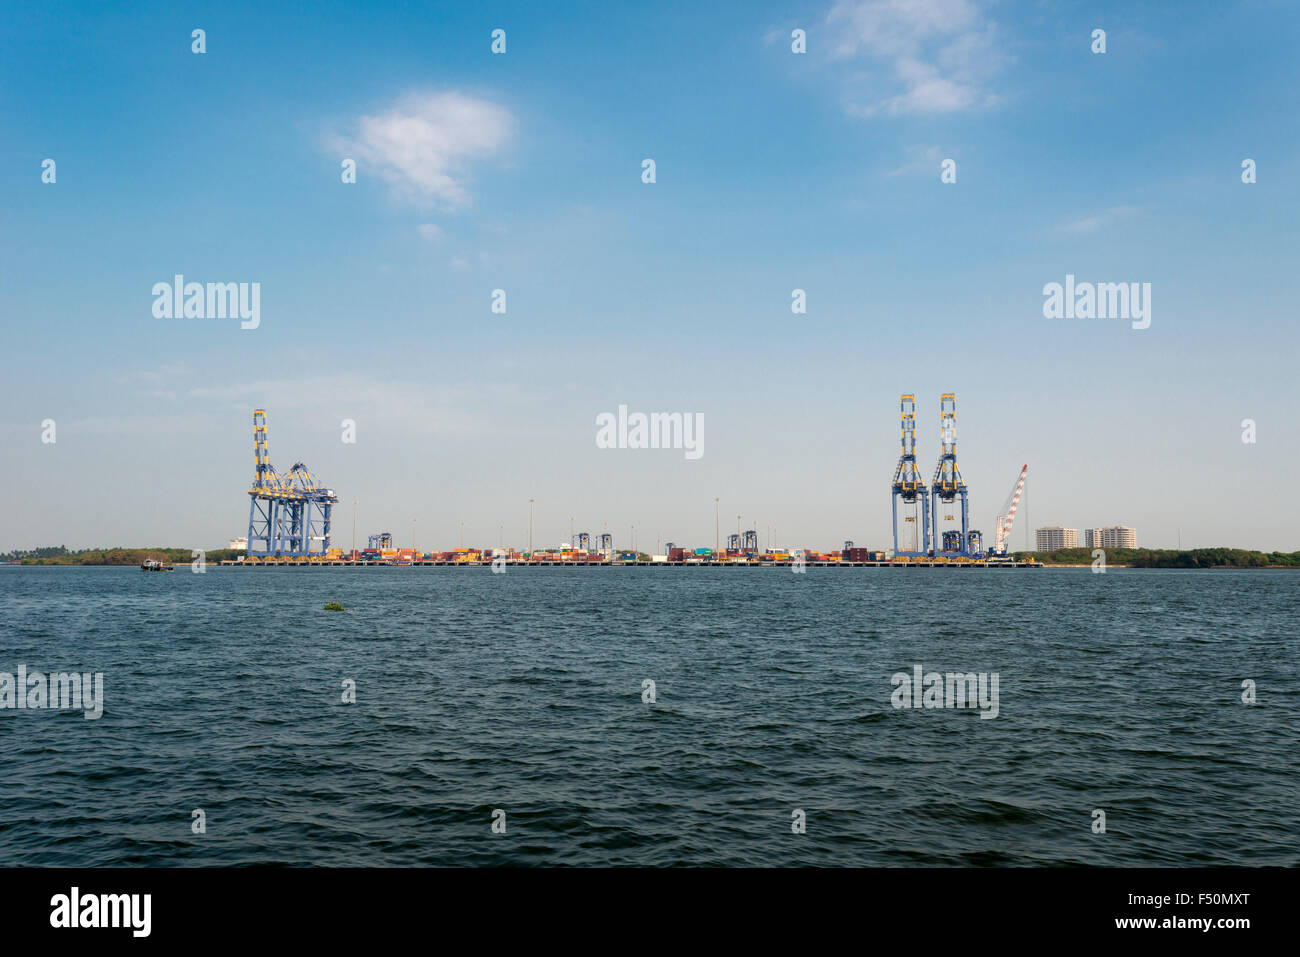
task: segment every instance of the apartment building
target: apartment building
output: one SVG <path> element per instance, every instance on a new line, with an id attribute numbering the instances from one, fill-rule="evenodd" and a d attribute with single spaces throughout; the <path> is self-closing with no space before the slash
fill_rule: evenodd
<path id="1" fill-rule="evenodd" d="M 1078 529 L 1055 526 L 1036 529 L 1036 550 L 1042 552 L 1047 552 L 1061 549 L 1078 547 Z"/>
<path id="2" fill-rule="evenodd" d="M 1088 548 L 1117 549 L 1130 549 L 1137 548 L 1136 530 L 1128 526 L 1120 525 L 1102 528 L 1086 529 L 1084 535 L 1084 547 Z"/>

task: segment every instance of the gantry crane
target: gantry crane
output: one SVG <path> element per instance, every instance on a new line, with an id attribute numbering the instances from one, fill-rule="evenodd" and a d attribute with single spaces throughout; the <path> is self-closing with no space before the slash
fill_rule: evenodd
<path id="1" fill-rule="evenodd" d="M 329 547 L 332 506 L 339 500 L 333 490 L 323 486 L 302 462 L 296 462 L 288 474 L 281 476 L 270 463 L 265 411 L 257 408 L 253 413 L 253 432 L 255 456 L 255 477 L 250 491 L 250 511 L 247 554 L 260 556 L 281 555 L 293 557 L 324 556 Z"/>
<path id="2" fill-rule="evenodd" d="M 968 492 L 958 467 L 956 455 L 955 394 L 943 394 L 940 399 L 941 423 L 941 452 L 931 485 L 932 529 L 935 540 L 935 554 L 956 555 L 970 555 L 968 503 Z M 959 536 L 955 531 L 940 533 L 940 502 L 950 507 L 960 497 L 961 527 Z M 955 520 L 953 515 L 945 514 L 945 520 Z"/>
<path id="3" fill-rule="evenodd" d="M 253 436 L 255 456 L 255 477 L 250 491 L 250 515 L 247 539 L 247 555 L 267 555 L 275 553 L 276 528 L 279 496 L 282 481 L 269 460 L 267 433 L 264 410 L 253 411 Z"/>
<path id="4" fill-rule="evenodd" d="M 930 548 L 930 533 L 927 503 L 927 489 L 916 462 L 915 447 L 915 397 L 911 394 L 900 395 L 901 443 L 901 453 L 891 487 L 894 552 L 895 556 L 907 556 L 920 557 L 928 555 Z M 920 524 L 919 536 L 913 536 L 913 542 L 919 539 L 921 550 L 900 550 L 898 530 L 898 506 L 900 500 L 905 504 L 914 506 L 919 501 L 919 513 L 905 517 L 906 521 Z"/>
<path id="5" fill-rule="evenodd" d="M 332 507 L 338 500 L 332 489 L 325 489 L 303 462 L 297 462 L 283 479 L 281 501 L 279 511 L 279 540 L 281 553 L 324 556 L 329 544 Z"/>

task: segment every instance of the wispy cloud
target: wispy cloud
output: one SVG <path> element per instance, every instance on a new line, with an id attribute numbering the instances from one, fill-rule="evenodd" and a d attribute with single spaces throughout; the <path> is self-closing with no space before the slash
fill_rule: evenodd
<path id="1" fill-rule="evenodd" d="M 173 360 L 148 369 L 138 369 L 120 372 L 112 376 L 114 382 L 126 385 L 145 385 L 160 387 L 172 384 L 177 380 L 193 374 L 190 366 L 185 360 Z"/>
<path id="2" fill-rule="evenodd" d="M 897 176 L 920 172 L 929 172 L 937 176 L 943 159 L 949 154 L 945 154 L 938 145 L 925 147 L 914 146 L 906 148 L 910 158 L 902 166 L 886 171 L 885 176 Z"/>
<path id="3" fill-rule="evenodd" d="M 395 432 L 424 437 L 480 435 L 493 430 L 490 413 L 485 413 L 483 397 L 475 395 L 473 403 L 465 398 L 474 393 L 458 381 L 434 386 L 426 382 L 389 380 L 348 373 L 335 376 L 310 376 L 297 379 L 254 380 L 191 388 L 185 393 L 188 400 L 200 403 L 206 408 L 245 411 L 254 407 L 273 409 L 280 413 L 308 413 L 321 407 L 321 396 L 330 396 L 333 405 L 342 409 L 348 416 Z M 520 397 L 507 389 L 493 397 L 518 401 Z"/>
<path id="4" fill-rule="evenodd" d="M 1139 211 L 1140 207 L 1123 205 L 1106 208 L 1097 213 L 1073 219 L 1066 222 L 1059 227 L 1059 231 L 1077 235 L 1092 233 L 1113 225 L 1132 216 Z"/>
<path id="5" fill-rule="evenodd" d="M 389 182 L 403 199 L 424 206 L 464 207 L 472 202 L 467 187 L 473 162 L 496 155 L 511 139 L 515 123 L 508 110 L 487 100 L 456 92 L 409 95 L 383 113 L 362 116 L 352 124 L 352 131 L 328 137 L 330 148 L 357 160 L 359 176 L 372 173 Z"/>
<path id="6" fill-rule="evenodd" d="M 827 15 L 826 22 L 838 39 L 832 51 L 835 56 L 862 63 L 862 71 L 855 77 L 848 94 L 848 110 L 857 115 L 932 113 L 948 113 L 987 108 L 999 100 L 988 84 L 1006 58 L 995 43 L 995 27 L 976 0 L 838 0 Z"/>

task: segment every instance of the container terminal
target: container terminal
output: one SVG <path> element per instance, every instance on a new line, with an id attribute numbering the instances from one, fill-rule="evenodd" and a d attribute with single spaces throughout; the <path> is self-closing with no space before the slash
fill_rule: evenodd
<path id="1" fill-rule="evenodd" d="M 994 542 L 985 550 L 981 531 L 969 527 L 968 490 L 956 462 L 956 395 L 947 392 L 940 397 L 940 454 L 931 483 L 925 484 L 916 460 L 915 395 L 900 396 L 900 456 L 891 485 L 893 549 L 872 551 L 847 540 L 839 551 L 760 548 L 757 528 L 729 533 L 726 548 L 686 547 L 669 542 L 661 555 L 614 549 L 612 535 L 580 532 L 560 546 L 534 549 L 458 547 L 448 551 L 425 552 L 395 546 L 390 532 L 369 535 L 366 549 L 345 550 L 330 545 L 333 506 L 340 500 L 300 460 L 283 476 L 270 463 L 265 410 L 253 410 L 254 479 L 251 488 L 246 555 L 219 564 L 248 567 L 303 566 L 490 566 L 499 571 L 508 566 L 571 567 L 646 566 L 659 567 L 784 567 L 798 571 L 805 567 L 933 567 L 975 569 L 1043 567 L 1038 561 L 1017 561 L 1007 552 L 1012 528 L 1029 467 L 1024 464 L 1012 490 L 995 519 Z"/>

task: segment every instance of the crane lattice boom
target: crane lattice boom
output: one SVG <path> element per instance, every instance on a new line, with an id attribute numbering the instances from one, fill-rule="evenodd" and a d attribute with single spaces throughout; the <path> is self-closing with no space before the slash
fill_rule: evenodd
<path id="1" fill-rule="evenodd" d="M 1025 484 L 1028 467 L 1025 463 L 1020 474 L 1005 515 L 998 515 L 996 522 L 996 533 L 994 549 L 995 554 L 1003 554 L 1009 542 L 1016 512 Z"/>

